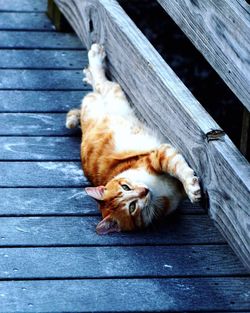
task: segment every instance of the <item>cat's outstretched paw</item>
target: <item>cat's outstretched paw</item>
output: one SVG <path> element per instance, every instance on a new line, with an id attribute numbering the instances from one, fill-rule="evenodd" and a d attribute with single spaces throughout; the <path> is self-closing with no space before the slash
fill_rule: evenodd
<path id="1" fill-rule="evenodd" d="M 94 45 L 93 43 L 88 53 L 88 55 L 90 67 L 97 66 L 99 67 L 104 65 L 103 64 L 104 59 L 106 56 L 104 49 L 105 48 L 101 45 L 96 43 Z"/>
<path id="2" fill-rule="evenodd" d="M 185 190 L 189 198 L 192 203 L 197 202 L 199 202 L 201 199 L 201 190 L 198 177 L 194 176 L 188 178 L 185 183 Z"/>

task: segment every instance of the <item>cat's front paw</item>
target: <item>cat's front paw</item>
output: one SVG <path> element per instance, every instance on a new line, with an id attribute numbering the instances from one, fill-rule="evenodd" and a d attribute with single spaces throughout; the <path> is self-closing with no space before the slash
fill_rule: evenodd
<path id="1" fill-rule="evenodd" d="M 188 178 L 185 183 L 184 188 L 185 186 L 185 190 L 189 198 L 192 203 L 197 202 L 199 202 L 201 199 L 201 190 L 198 177 L 194 176 Z"/>

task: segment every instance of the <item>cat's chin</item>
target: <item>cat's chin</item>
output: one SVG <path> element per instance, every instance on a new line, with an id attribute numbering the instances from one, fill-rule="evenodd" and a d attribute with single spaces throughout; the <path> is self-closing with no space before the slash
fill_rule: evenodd
<path id="1" fill-rule="evenodd" d="M 152 193 L 149 193 L 146 198 L 145 201 L 145 203 L 141 213 L 144 226 L 145 227 L 149 226 L 153 221 L 155 218 L 155 205 L 154 207 L 153 197 Z"/>
<path id="2" fill-rule="evenodd" d="M 153 223 L 153 222 L 158 220 L 162 217 L 167 215 L 167 213 L 166 213 L 169 209 L 169 208 L 164 206 L 164 204 L 170 205 L 169 204 L 166 200 L 164 201 L 163 202 L 161 198 L 154 197 L 153 194 L 150 194 L 146 200 L 145 205 L 142 211 L 142 217 L 144 225 L 144 227 L 146 227 Z"/>

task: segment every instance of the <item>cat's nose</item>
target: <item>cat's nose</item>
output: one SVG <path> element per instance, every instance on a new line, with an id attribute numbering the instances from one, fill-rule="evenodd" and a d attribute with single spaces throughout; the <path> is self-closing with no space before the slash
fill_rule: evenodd
<path id="1" fill-rule="evenodd" d="M 146 197 L 147 193 L 148 195 L 149 189 L 145 187 L 139 187 L 137 190 L 139 197 L 140 198 Z"/>

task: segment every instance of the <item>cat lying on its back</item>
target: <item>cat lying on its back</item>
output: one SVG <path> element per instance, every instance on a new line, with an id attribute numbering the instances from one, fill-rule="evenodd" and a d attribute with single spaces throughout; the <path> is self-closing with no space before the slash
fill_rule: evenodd
<path id="1" fill-rule="evenodd" d="M 175 210 L 178 204 L 185 194 L 184 190 L 192 202 L 200 201 L 201 193 L 198 178 L 194 175 L 194 171 L 190 168 L 182 156 L 170 144 L 165 144 L 137 119 L 118 83 L 106 79 L 103 63 L 105 55 L 103 47 L 97 44 L 93 44 L 88 54 L 89 66 L 84 72 L 86 77 L 85 81 L 92 85 L 93 91 L 83 98 L 81 109 L 72 109 L 67 116 L 66 127 L 73 128 L 81 124 L 82 132 L 81 159 L 85 174 L 95 187 L 89 187 L 85 189 L 88 195 L 98 200 L 103 219 L 97 226 L 97 233 L 102 234 L 117 231 L 129 231 L 145 227 L 154 220 Z"/>

